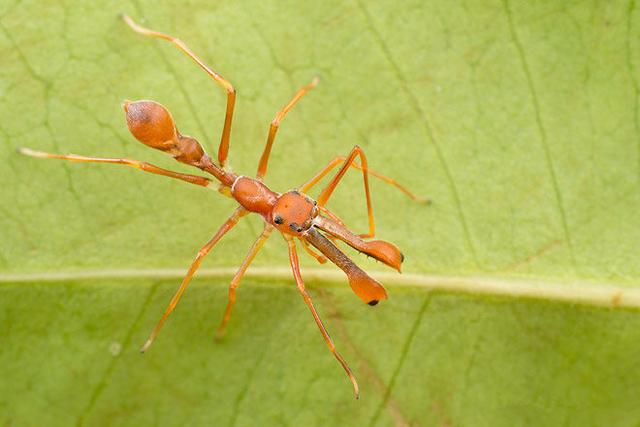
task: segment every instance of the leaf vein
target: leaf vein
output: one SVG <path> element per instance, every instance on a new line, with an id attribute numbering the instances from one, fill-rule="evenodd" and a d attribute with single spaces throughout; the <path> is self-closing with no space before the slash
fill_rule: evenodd
<path id="1" fill-rule="evenodd" d="M 410 330 L 393 373 L 386 389 L 382 400 L 376 410 L 369 424 L 369 427 L 375 425 L 379 418 L 382 411 L 389 400 L 397 379 L 411 347 L 411 345 L 419 327 L 422 319 L 431 301 L 432 296 L 429 293 L 425 298 L 422 304 L 414 322 Z"/>
<path id="2" fill-rule="evenodd" d="M 184 98 L 203 137 L 208 141 L 206 129 L 198 114 L 190 95 L 184 86 L 181 79 L 178 75 L 175 69 L 171 64 L 169 60 L 167 59 L 158 43 L 154 43 L 153 47 L 163 62 L 169 72 L 176 82 L 177 86 Z M 132 3 L 137 10 L 140 16 L 144 16 L 142 12 L 142 8 L 136 0 L 132 0 Z"/>
<path id="3" fill-rule="evenodd" d="M 33 79 L 39 82 L 43 87 L 45 102 L 45 120 L 44 125 L 51 138 L 53 144 L 56 151 L 60 151 L 56 136 L 52 128 L 50 118 L 50 94 L 53 83 L 49 80 L 37 73 L 18 44 L 13 37 L 10 31 L 0 22 L 0 28 L 7 38 L 15 51 L 19 59 Z M 67 181 L 69 190 L 79 204 L 83 203 L 73 183 L 73 180 L 69 169 L 69 165 L 65 164 L 62 165 Z"/>
<path id="4" fill-rule="evenodd" d="M 465 241 L 468 249 L 472 256 L 476 268 L 480 268 L 480 265 L 464 211 L 457 186 L 452 172 L 447 161 L 442 148 L 433 131 L 429 120 L 414 94 L 409 88 L 407 79 L 394 59 L 389 48 L 374 24 L 370 14 L 364 5 L 360 0 L 355 0 L 367 22 L 370 30 L 381 49 L 386 60 L 392 68 L 408 101 L 410 106 L 416 115 L 420 117 L 420 122 L 428 138 L 433 145 L 437 154 L 439 162 L 445 174 L 455 205 L 463 232 Z"/>
<path id="5" fill-rule="evenodd" d="M 510 8 L 508 0 L 503 0 L 505 10 L 508 22 L 509 30 L 512 41 L 516 48 L 520 62 L 522 68 L 526 79 L 534 110 L 535 122 L 539 132 L 541 145 L 543 149 L 546 165 L 549 172 L 551 182 L 554 192 L 557 207 L 560 218 L 564 236 L 566 242 L 569 250 L 570 261 L 575 271 L 576 265 L 574 251 L 572 242 L 569 231 L 567 216 L 563 203 L 562 195 L 560 189 L 549 146 L 548 137 L 542 121 L 540 104 L 524 49 L 515 29 L 512 10 Z"/>
<path id="6" fill-rule="evenodd" d="M 76 425 L 81 426 L 85 425 L 86 420 L 95 406 L 107 385 L 121 357 L 113 357 L 93 391 L 87 405 L 78 418 Z M 139 312 L 133 321 L 125 336 L 122 346 L 123 349 L 128 349 L 132 340 L 134 331 L 136 330 L 148 308 L 155 294 L 159 287 L 159 283 L 154 283 L 150 288 L 142 304 Z"/>
<path id="7" fill-rule="evenodd" d="M 630 0 L 627 12 L 627 31 L 626 42 L 627 64 L 633 87 L 634 101 L 634 122 L 637 141 L 637 146 L 638 156 L 637 163 L 638 185 L 640 185 L 640 83 L 637 78 L 634 69 L 632 58 L 631 38 L 632 22 L 632 18 L 635 7 L 635 0 Z"/>
<path id="8" fill-rule="evenodd" d="M 640 308 L 640 283 L 627 281 L 627 286 L 616 283 L 543 278 L 481 275 L 471 276 L 456 276 L 417 274 L 401 274 L 378 271 L 368 271 L 371 276 L 392 287 L 477 295 L 488 295 L 515 298 L 534 299 L 612 308 Z M 184 277 L 184 269 L 172 269 L 132 269 L 57 271 L 56 272 L 0 274 L 0 283 L 14 284 L 18 283 L 31 284 L 35 282 L 59 282 L 85 280 L 140 279 L 169 280 Z M 291 273 L 288 267 L 250 267 L 244 277 L 273 281 L 291 280 Z M 307 268 L 304 275 L 310 283 L 319 284 L 344 283 L 345 279 L 342 272 L 324 268 Z M 231 278 L 236 272 L 236 268 L 199 268 L 198 278 Z"/>

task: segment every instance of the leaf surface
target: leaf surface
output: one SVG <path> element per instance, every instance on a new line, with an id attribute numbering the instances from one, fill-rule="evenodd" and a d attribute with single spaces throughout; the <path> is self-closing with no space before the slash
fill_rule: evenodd
<path id="1" fill-rule="evenodd" d="M 603 292 L 598 305 L 632 307 L 640 276 L 640 13 L 635 2 L 405 2 L 400 6 L 392 2 L 207 2 L 196 0 L 174 6 L 149 2 L 4 2 L 0 7 L 0 160 L 4 168 L 0 176 L 0 423 L 10 425 L 604 425 L 637 425 L 640 414 L 637 403 L 640 380 L 640 318 L 635 310 L 581 304 L 594 285 Z M 192 257 L 234 209 L 234 202 L 208 190 L 117 166 L 77 164 L 26 158 L 15 153 L 18 146 L 51 152 L 140 159 L 177 171 L 194 172 L 136 142 L 128 133 L 120 104 L 125 99 L 154 99 L 169 108 L 182 133 L 196 137 L 215 154 L 225 110 L 224 92 L 174 47 L 131 32 L 116 15 L 122 11 L 154 29 L 178 36 L 239 90 L 231 144 L 231 167 L 242 174 L 253 175 L 273 116 L 299 88 L 318 74 L 322 82 L 287 115 L 278 134 L 265 182 L 279 192 L 300 185 L 336 155 L 344 155 L 357 143 L 365 150 L 370 166 L 434 200 L 427 208 L 378 181 L 371 182 L 378 237 L 396 243 L 407 257 L 402 270 L 416 280 L 387 279 L 389 300 L 374 308 L 363 305 L 337 277 L 304 259 L 310 290 L 333 338 L 360 380 L 362 399 L 354 402 L 348 382 L 323 342 L 286 269 L 286 244 L 274 234 L 254 263 L 260 272 L 243 281 L 228 335 L 218 344 L 212 336 L 224 309 L 230 276 L 262 228 L 260 218 L 244 219 L 203 262 L 208 273 L 195 280 L 147 355 L 136 352 L 161 314 Z M 360 175 L 352 173 L 339 186 L 329 205 L 358 233 L 368 227 Z M 353 253 L 354 261 L 376 275 L 384 266 Z M 524 299 L 511 291 L 523 283 L 534 285 Z M 443 286 L 421 286 L 440 277 Z M 466 284 L 448 286 L 454 276 Z"/>

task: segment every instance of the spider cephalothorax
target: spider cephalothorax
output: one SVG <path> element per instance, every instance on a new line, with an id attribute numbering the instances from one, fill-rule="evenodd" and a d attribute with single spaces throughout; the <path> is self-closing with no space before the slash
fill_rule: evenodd
<path id="1" fill-rule="evenodd" d="M 314 218 L 316 218 L 319 212 L 316 201 L 303 194 L 296 190 L 292 190 L 279 196 L 272 210 L 271 217 L 276 228 L 282 232 L 299 236 L 306 232 L 312 226 Z"/>

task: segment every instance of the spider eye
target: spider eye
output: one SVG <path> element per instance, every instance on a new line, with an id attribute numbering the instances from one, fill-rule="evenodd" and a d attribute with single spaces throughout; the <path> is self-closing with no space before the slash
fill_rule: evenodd
<path id="1" fill-rule="evenodd" d="M 274 223 L 279 225 L 283 223 L 284 221 L 282 217 L 278 215 L 277 214 L 274 218 Z"/>

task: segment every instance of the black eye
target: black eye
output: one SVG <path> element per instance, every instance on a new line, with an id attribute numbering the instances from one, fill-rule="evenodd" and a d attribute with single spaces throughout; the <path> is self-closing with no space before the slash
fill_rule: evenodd
<path id="1" fill-rule="evenodd" d="M 282 217 L 278 215 L 277 214 L 274 218 L 274 223 L 279 225 L 283 223 L 284 221 Z"/>

